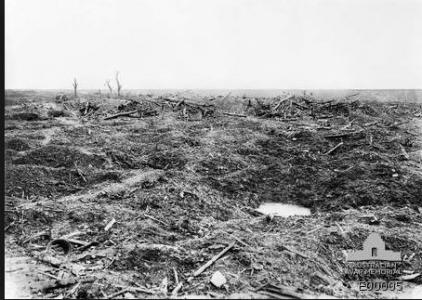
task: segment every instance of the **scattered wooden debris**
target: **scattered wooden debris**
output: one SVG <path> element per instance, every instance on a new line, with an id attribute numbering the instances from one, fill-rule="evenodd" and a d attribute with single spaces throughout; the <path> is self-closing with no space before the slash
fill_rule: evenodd
<path id="1" fill-rule="evenodd" d="M 277 111 L 279 107 L 280 107 L 283 102 L 284 104 L 284 102 L 294 98 L 295 97 L 294 95 L 290 95 L 280 100 L 277 104 L 273 109 L 273 111 Z"/>
<path id="2" fill-rule="evenodd" d="M 328 151 L 324 154 L 327 155 L 328 155 L 334 152 L 335 151 L 345 143 L 341 142 L 340 143 L 336 145 L 336 146 L 332 148 Z"/>
<path id="3" fill-rule="evenodd" d="M 173 267 L 174 276 L 176 284 L 179 284 L 179 280 L 177 271 L 175 267 Z"/>
<path id="4" fill-rule="evenodd" d="M 404 260 L 408 262 L 409 262 L 415 257 L 416 253 L 412 253 L 410 256 L 405 259 Z"/>
<path id="5" fill-rule="evenodd" d="M 82 172 L 78 167 L 76 163 L 76 161 L 74 164 L 77 174 L 81 177 L 84 182 L 87 182 L 87 180 Z"/>
<path id="6" fill-rule="evenodd" d="M 74 239 L 66 239 L 69 243 L 81 246 L 86 246 L 90 244 L 90 243 L 87 242 Z"/>
<path id="7" fill-rule="evenodd" d="M 90 102 L 84 102 L 86 103 L 81 103 L 79 110 L 81 116 L 87 116 L 91 115 L 95 112 L 100 108 L 100 106 L 94 103 Z"/>
<path id="8" fill-rule="evenodd" d="M 79 231 L 75 231 L 69 234 L 64 235 L 60 238 L 64 239 L 67 239 L 77 236 L 84 234 L 84 232 Z"/>
<path id="9" fill-rule="evenodd" d="M 204 265 L 195 272 L 194 271 L 193 277 L 197 277 L 198 276 L 210 266 L 223 256 L 226 253 L 234 246 L 236 242 L 233 242 L 210 260 Z"/>
<path id="10" fill-rule="evenodd" d="M 58 277 L 48 273 L 40 271 L 40 270 L 35 271 L 40 274 L 44 275 L 50 278 L 57 280 L 59 280 L 59 279 Z"/>
<path id="11" fill-rule="evenodd" d="M 360 133 L 361 134 L 362 134 L 364 130 L 362 129 L 363 130 L 356 131 L 345 133 L 330 135 L 323 136 L 325 137 L 323 138 L 330 139 L 343 138 L 352 137 L 361 137 Z"/>
<path id="12" fill-rule="evenodd" d="M 133 291 L 133 288 L 129 287 L 125 287 L 127 288 L 124 288 L 117 292 L 108 296 L 107 298 L 109 299 L 113 299 L 120 295 L 130 291 Z"/>
<path id="13" fill-rule="evenodd" d="M 305 110 L 309 109 L 307 106 L 299 104 L 299 103 L 293 101 L 292 104 L 293 105 L 294 105 L 303 110 Z"/>
<path id="14" fill-rule="evenodd" d="M 306 255 L 302 253 L 292 249 L 288 247 L 283 245 L 284 246 L 280 246 L 279 245 L 280 249 L 284 249 L 284 250 L 292 253 L 305 259 L 306 259 L 310 260 L 311 258 Z"/>
<path id="15" fill-rule="evenodd" d="M 133 111 L 119 113 L 117 114 L 112 115 L 105 118 L 102 120 L 109 120 L 114 119 L 116 118 L 125 116 L 129 116 L 133 114 L 138 112 L 138 110 L 131 110 Z"/>
<path id="16" fill-rule="evenodd" d="M 79 251 L 83 251 L 90 248 L 90 247 L 98 245 L 100 243 L 97 241 L 93 241 L 89 242 L 85 245 L 83 245 L 77 248 Z"/>
<path id="17" fill-rule="evenodd" d="M 172 293 L 172 297 L 176 297 L 178 293 L 182 287 L 183 286 L 183 282 L 179 282 L 175 288 L 173 289 Z"/>
<path id="18" fill-rule="evenodd" d="M 238 117 L 246 118 L 247 116 L 248 115 L 237 114 L 235 113 L 223 112 L 223 115 Z"/>
<path id="19" fill-rule="evenodd" d="M 119 293 L 118 295 L 122 294 L 120 293 L 121 291 L 128 292 L 139 292 L 147 294 L 156 294 L 156 289 L 149 289 L 141 287 L 135 287 L 125 286 L 117 284 L 110 284 L 113 286 L 117 288 L 121 288 L 123 290 L 119 291 Z M 93 284 L 100 286 L 105 287 L 106 285 L 100 283 L 94 282 Z M 112 298 L 108 297 L 106 297 L 110 299 Z"/>
<path id="20" fill-rule="evenodd" d="M 114 218 L 105 226 L 104 231 L 108 231 L 116 222 L 115 218 Z"/>
<path id="21" fill-rule="evenodd" d="M 142 215 L 152 220 L 161 224 L 165 226 L 166 226 L 168 225 L 164 222 L 156 218 L 145 213 L 142 213 Z"/>

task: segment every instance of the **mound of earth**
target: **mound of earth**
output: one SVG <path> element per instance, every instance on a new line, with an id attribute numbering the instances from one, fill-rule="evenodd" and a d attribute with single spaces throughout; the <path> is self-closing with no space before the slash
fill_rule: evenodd
<path id="1" fill-rule="evenodd" d="M 30 165 L 9 165 L 6 168 L 5 184 L 6 182 L 5 194 L 9 196 L 47 196 L 68 195 L 79 191 L 88 186 L 106 181 L 120 181 L 121 177 L 119 173 L 112 171 L 107 171 L 92 169 L 84 169 L 83 172 L 74 168 L 54 168 L 46 166 Z"/>
<path id="2" fill-rule="evenodd" d="M 44 166 L 26 165 L 14 165 L 16 166 L 6 168 L 6 183 L 5 194 L 11 196 L 19 196 L 23 195 L 28 196 L 42 196 L 61 195 L 73 193 L 80 189 L 80 185 L 84 184 L 83 180 L 78 175 L 75 171 L 64 168 L 52 168 Z"/>

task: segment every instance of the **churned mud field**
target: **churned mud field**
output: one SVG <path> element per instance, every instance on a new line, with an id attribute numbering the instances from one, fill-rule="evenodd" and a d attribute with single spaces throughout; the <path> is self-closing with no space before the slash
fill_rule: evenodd
<path id="1" fill-rule="evenodd" d="M 368 102 L 358 95 L 336 99 L 322 99 L 308 95 L 284 95 L 276 98 L 214 97 L 195 99 L 172 95 L 162 96 L 145 95 L 114 99 L 92 95 L 79 99 L 64 99 L 40 94 L 36 98 L 14 97 L 6 107 L 5 136 L 5 222 L 6 266 L 5 275 L 9 296 L 36 298 L 140 298 L 185 297 L 232 298 L 383 297 L 382 293 L 360 292 L 346 272 L 345 250 L 359 249 L 370 232 L 380 232 L 388 249 L 402 252 L 405 275 L 403 296 L 409 296 L 422 282 L 422 181 L 422 104 Z M 264 203 L 294 204 L 311 210 L 309 215 L 283 217 L 260 213 L 258 207 Z"/>

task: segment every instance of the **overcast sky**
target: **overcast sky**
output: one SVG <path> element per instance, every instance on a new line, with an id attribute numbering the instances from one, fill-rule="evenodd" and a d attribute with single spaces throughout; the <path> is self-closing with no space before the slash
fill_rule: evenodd
<path id="1" fill-rule="evenodd" d="M 124 88 L 323 88 L 422 88 L 422 0 L 202 0 L 6 0 L 6 42 L 6 88 L 70 88 L 73 77 L 77 77 L 81 88 L 103 89 L 105 79 L 113 78 L 115 70 L 119 70 Z"/>

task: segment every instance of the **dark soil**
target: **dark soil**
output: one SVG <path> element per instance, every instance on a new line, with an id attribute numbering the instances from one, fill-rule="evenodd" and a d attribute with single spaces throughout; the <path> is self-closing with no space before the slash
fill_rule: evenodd
<path id="1" fill-rule="evenodd" d="M 19 138 L 13 138 L 5 141 L 5 148 L 17 151 L 24 151 L 30 149 L 29 143 L 24 140 Z"/>
<path id="2" fill-rule="evenodd" d="M 65 167 L 69 168 L 75 165 L 90 166 L 99 168 L 103 166 L 105 162 L 104 158 L 99 157 L 95 155 L 88 155 L 76 149 L 72 149 L 71 147 L 65 147 L 52 145 L 49 145 L 36 149 L 28 153 L 24 156 L 14 160 L 14 164 L 25 164 L 42 165 L 56 168 L 61 167 Z"/>

